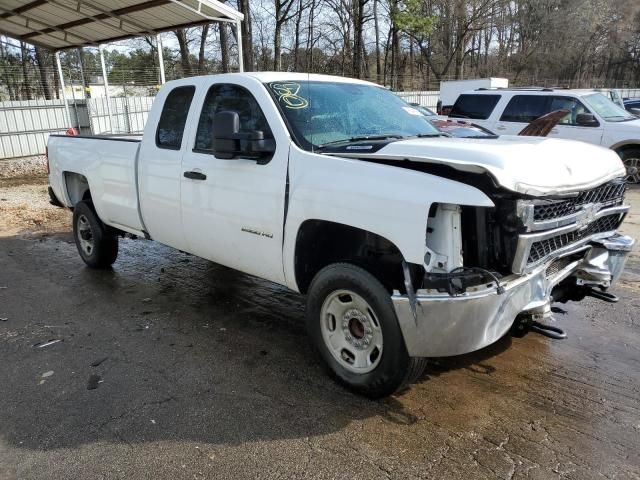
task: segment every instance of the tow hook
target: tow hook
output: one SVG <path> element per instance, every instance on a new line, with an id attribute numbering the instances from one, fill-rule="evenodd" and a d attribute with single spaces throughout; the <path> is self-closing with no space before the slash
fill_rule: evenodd
<path id="1" fill-rule="evenodd" d="M 529 326 L 529 330 L 540 334 L 553 339 L 566 339 L 567 335 L 565 331 L 558 327 L 553 326 L 544 324 L 534 320 L 532 320 Z"/>
<path id="2" fill-rule="evenodd" d="M 617 303 L 620 299 L 615 295 L 601 290 L 597 290 L 592 288 L 587 288 L 584 295 L 593 297 L 609 303 Z"/>
<path id="3" fill-rule="evenodd" d="M 562 329 L 558 327 L 542 323 L 538 320 L 545 320 L 556 321 L 552 315 L 550 306 L 547 304 L 542 309 L 531 312 L 521 313 L 516 319 L 511 329 L 511 335 L 519 338 L 523 337 L 529 332 L 534 332 L 550 338 L 559 340 L 568 338 L 566 332 Z"/>

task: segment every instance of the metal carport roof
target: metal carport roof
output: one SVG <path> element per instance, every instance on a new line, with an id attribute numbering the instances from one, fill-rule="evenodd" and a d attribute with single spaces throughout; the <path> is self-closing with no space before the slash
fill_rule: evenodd
<path id="1" fill-rule="evenodd" d="M 0 0 L 0 32 L 22 41 L 56 50 L 84 46 L 92 46 L 142 35 L 155 35 L 159 32 L 207 23 L 213 21 L 224 21 L 233 23 L 237 26 L 243 18 L 243 14 L 231 7 L 215 0 L 28 0 Z"/>
<path id="2" fill-rule="evenodd" d="M 153 35 L 157 37 L 161 84 L 165 81 L 160 32 L 218 21 L 229 22 L 235 26 L 238 49 L 238 70 L 243 71 L 240 22 L 245 18 L 243 14 L 217 0 L 10 0 L 0 0 L 0 33 L 33 44 L 52 49 L 56 52 L 56 61 L 68 122 L 71 127 L 71 118 L 65 96 L 65 84 L 59 54 L 59 50 L 89 46 L 99 46 L 100 56 L 110 121 L 112 117 L 109 99 L 107 71 L 105 65 L 102 44 L 143 35 Z"/>

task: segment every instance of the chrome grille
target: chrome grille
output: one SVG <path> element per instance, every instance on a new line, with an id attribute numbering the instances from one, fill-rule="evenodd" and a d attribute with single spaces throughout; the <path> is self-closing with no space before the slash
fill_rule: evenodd
<path id="1" fill-rule="evenodd" d="M 546 272 L 546 278 L 550 278 L 554 276 L 561 271 L 571 263 L 575 260 L 570 256 L 566 257 L 560 258 L 554 261 L 547 267 Z"/>
<path id="2" fill-rule="evenodd" d="M 570 215 L 578 211 L 585 205 L 593 203 L 600 204 L 604 207 L 618 205 L 622 204 L 626 188 L 626 183 L 618 179 L 604 184 L 598 187 L 588 190 L 582 192 L 576 197 L 566 200 L 549 203 L 547 202 L 542 202 L 534 206 L 533 218 L 534 222 L 538 222 L 556 219 Z"/>
<path id="3" fill-rule="evenodd" d="M 527 264 L 533 264 L 544 258 L 552 253 L 561 249 L 566 246 L 578 241 L 593 234 L 607 232 L 615 230 L 620 224 L 621 218 L 621 214 L 612 214 L 600 218 L 590 223 L 584 228 L 565 233 L 543 240 L 531 244 Z"/>
<path id="4" fill-rule="evenodd" d="M 548 220 L 563 217 L 575 213 L 576 209 L 574 203 L 569 201 L 560 201 L 560 202 L 540 204 L 534 206 L 534 221 L 536 222 Z"/>

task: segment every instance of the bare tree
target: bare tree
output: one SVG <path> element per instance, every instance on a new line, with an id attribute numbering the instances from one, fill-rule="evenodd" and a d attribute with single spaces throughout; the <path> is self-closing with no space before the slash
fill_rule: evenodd
<path id="1" fill-rule="evenodd" d="M 380 51 L 380 30 L 378 12 L 378 8 L 379 0 L 374 0 L 373 7 L 374 30 L 375 32 L 375 47 L 376 69 L 376 81 L 380 81 L 382 74 L 381 49 Z"/>
<path id="2" fill-rule="evenodd" d="M 202 28 L 200 38 L 200 44 L 198 58 L 198 74 L 202 74 L 205 73 L 205 48 L 206 42 L 210 27 L 210 24 L 205 24 Z"/>
<path id="3" fill-rule="evenodd" d="M 23 79 L 22 93 L 22 97 L 27 100 L 32 100 L 32 95 L 28 72 L 29 58 L 28 45 L 24 42 L 20 42 L 21 59 L 21 63 Z"/>
<path id="4" fill-rule="evenodd" d="M 364 48 L 363 30 L 368 18 L 365 10 L 369 0 L 353 0 L 353 22 L 354 26 L 353 41 L 353 75 L 358 78 L 363 78 Z"/>
<path id="5" fill-rule="evenodd" d="M 249 0 L 238 0 L 238 7 L 240 12 L 244 14 L 244 19 L 241 24 L 243 60 L 244 66 L 246 70 L 253 70 L 254 66 L 253 38 L 252 27 L 252 20 L 250 2 Z"/>
<path id="6" fill-rule="evenodd" d="M 182 69 L 184 75 L 187 76 L 191 75 L 192 68 L 191 63 L 189 47 L 189 42 L 187 36 L 187 29 L 181 28 L 174 31 L 176 37 L 178 42 Z"/>
<path id="7" fill-rule="evenodd" d="M 218 29 L 219 27 L 219 35 L 221 54 L 221 65 L 223 73 L 230 72 L 230 66 L 229 43 L 229 36 L 227 28 L 228 28 L 225 22 L 219 22 Z"/>
<path id="8" fill-rule="evenodd" d="M 283 26 L 296 14 L 291 10 L 295 3 L 295 0 L 274 0 L 275 10 L 274 43 L 273 54 L 274 55 L 273 62 L 273 68 L 277 71 L 281 70 L 282 37 L 282 32 Z"/>
<path id="9" fill-rule="evenodd" d="M 52 89 L 49 79 L 49 72 L 52 68 L 52 64 L 50 61 L 50 52 L 42 47 L 35 46 L 35 57 L 41 86 L 45 99 L 49 100 L 53 98 Z"/>

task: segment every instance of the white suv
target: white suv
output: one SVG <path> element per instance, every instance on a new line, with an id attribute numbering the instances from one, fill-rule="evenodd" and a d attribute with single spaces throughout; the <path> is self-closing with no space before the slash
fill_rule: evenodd
<path id="1" fill-rule="evenodd" d="M 453 118 L 473 119 L 474 122 L 499 134 L 515 135 L 531 122 L 539 117 L 555 110 L 566 109 L 571 112 L 554 128 L 548 136 L 553 137 L 579 140 L 607 147 L 617 152 L 624 162 L 628 173 L 627 180 L 631 183 L 640 183 L 640 119 L 621 108 L 602 93 L 592 90 L 575 90 L 540 88 L 538 89 L 481 89 L 464 93 L 459 96 L 448 115 Z"/>

